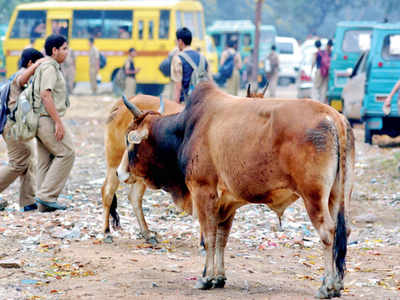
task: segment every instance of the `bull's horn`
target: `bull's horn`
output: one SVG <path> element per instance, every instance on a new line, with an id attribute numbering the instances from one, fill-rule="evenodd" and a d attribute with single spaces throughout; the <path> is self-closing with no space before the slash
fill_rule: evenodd
<path id="1" fill-rule="evenodd" d="M 128 101 L 125 95 L 122 96 L 123 100 L 123 101 L 126 107 L 131 111 L 135 118 L 138 118 L 142 116 L 143 112 L 132 103 Z"/>
<path id="2" fill-rule="evenodd" d="M 162 95 L 160 95 L 160 106 L 158 112 L 161 114 L 163 114 L 165 109 L 165 102 L 163 100 Z"/>
<path id="3" fill-rule="evenodd" d="M 247 93 L 247 97 L 250 97 L 251 95 L 251 83 L 248 83 Z"/>
<path id="4" fill-rule="evenodd" d="M 266 97 L 266 93 L 268 89 L 269 85 L 269 81 L 267 81 L 265 88 L 264 87 L 263 94 L 262 92 L 264 99 Z"/>

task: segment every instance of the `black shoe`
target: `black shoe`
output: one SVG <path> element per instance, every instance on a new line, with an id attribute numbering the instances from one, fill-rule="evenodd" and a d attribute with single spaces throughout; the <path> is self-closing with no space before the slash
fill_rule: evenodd
<path id="1" fill-rule="evenodd" d="M 66 210 L 67 208 L 67 207 L 57 203 L 58 202 L 51 202 L 40 200 L 39 198 L 35 198 L 36 201 L 39 205 L 39 211 L 42 212 L 51 212 L 57 210 Z"/>
<path id="2" fill-rule="evenodd" d="M 35 203 L 33 203 L 33 204 L 25 206 L 20 210 L 23 212 L 25 212 L 34 210 L 38 209 L 38 205 Z"/>

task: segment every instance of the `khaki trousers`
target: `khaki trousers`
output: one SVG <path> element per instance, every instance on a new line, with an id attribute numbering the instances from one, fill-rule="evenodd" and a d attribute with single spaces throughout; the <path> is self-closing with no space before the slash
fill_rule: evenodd
<path id="1" fill-rule="evenodd" d="M 267 93 L 268 97 L 269 97 L 273 98 L 276 97 L 276 91 L 278 82 L 279 74 L 280 73 L 276 72 L 270 75 L 268 88 L 267 91 L 268 91 Z"/>
<path id="2" fill-rule="evenodd" d="M 61 141 L 57 141 L 55 137 L 55 123 L 51 118 L 43 116 L 39 118 L 39 124 L 37 136 L 38 162 L 37 169 L 37 177 L 38 187 L 36 195 L 40 200 L 53 202 L 56 201 L 59 195 L 63 189 L 67 180 L 73 165 L 75 154 L 72 140 L 72 136 L 64 121 L 64 136 Z"/>
<path id="3" fill-rule="evenodd" d="M 96 70 L 92 70 L 90 69 L 89 73 L 90 79 L 90 83 L 92 94 L 96 94 L 97 92 L 97 74 Z"/>
<path id="4" fill-rule="evenodd" d="M 132 77 L 127 76 L 125 80 L 125 96 L 129 99 L 135 95 L 136 93 L 136 79 Z"/>
<path id="5" fill-rule="evenodd" d="M 321 74 L 319 69 L 317 69 L 317 71 L 315 75 L 314 84 L 314 95 L 315 99 L 316 99 L 322 103 L 327 104 L 328 104 L 327 97 L 326 97 L 328 86 L 328 82 L 329 76 L 323 77 Z"/>
<path id="6" fill-rule="evenodd" d="M 20 177 L 19 204 L 21 208 L 34 203 L 35 189 L 36 182 L 35 181 L 35 166 L 33 158 L 34 154 L 33 140 L 26 142 L 20 142 L 15 140 L 11 137 L 7 137 L 8 127 L 6 123 L 3 134 L 3 138 L 7 145 L 7 150 L 9 162 L 8 165 L 0 166 L 0 192 L 6 189 L 10 184 L 14 182 L 17 177 Z"/>
<path id="7" fill-rule="evenodd" d="M 240 75 L 239 70 L 235 69 L 234 69 L 231 77 L 227 80 L 226 87 L 227 91 L 229 94 L 237 96 L 239 92 L 240 88 Z"/>

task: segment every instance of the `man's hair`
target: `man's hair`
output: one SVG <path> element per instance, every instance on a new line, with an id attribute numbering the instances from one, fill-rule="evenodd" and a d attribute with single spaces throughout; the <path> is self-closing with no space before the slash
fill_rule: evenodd
<path id="1" fill-rule="evenodd" d="M 44 57 L 42 53 L 37 50 L 33 48 L 26 48 L 28 49 L 24 49 L 21 55 L 20 67 L 27 68 L 28 66 L 29 61 L 31 61 L 33 63 L 34 63 L 39 59 Z"/>
<path id="2" fill-rule="evenodd" d="M 276 50 L 276 46 L 274 45 L 273 45 L 270 47 L 272 48 L 270 49 L 275 51 Z"/>
<path id="3" fill-rule="evenodd" d="M 90 37 L 89 40 L 90 43 L 94 43 L 94 37 Z"/>
<path id="4" fill-rule="evenodd" d="M 134 49 L 136 48 L 131 48 L 127 51 L 130 53 L 137 51 Z"/>
<path id="5" fill-rule="evenodd" d="M 328 46 L 333 46 L 333 42 L 332 39 L 329 39 L 327 43 Z"/>
<path id="6" fill-rule="evenodd" d="M 53 35 L 48 36 L 45 42 L 45 49 L 46 55 L 51 56 L 52 54 L 52 50 L 55 46 L 56 49 L 59 49 L 63 44 L 67 42 L 67 40 L 64 36 L 60 35 L 53 34 Z"/>
<path id="7" fill-rule="evenodd" d="M 176 35 L 177 40 L 181 39 L 186 46 L 192 45 L 191 44 L 192 40 L 192 34 L 190 30 L 188 28 L 184 27 L 177 30 Z"/>
<path id="8" fill-rule="evenodd" d="M 321 46 L 321 41 L 320 40 L 316 40 L 315 42 L 315 46 L 316 48 L 320 48 Z"/>
<path id="9" fill-rule="evenodd" d="M 228 40 L 227 45 L 229 46 L 227 47 L 234 48 L 235 47 L 237 43 L 236 42 L 235 40 Z"/>

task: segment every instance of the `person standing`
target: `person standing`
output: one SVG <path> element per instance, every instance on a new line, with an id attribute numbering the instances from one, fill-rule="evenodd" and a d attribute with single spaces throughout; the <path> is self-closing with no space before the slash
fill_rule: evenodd
<path id="1" fill-rule="evenodd" d="M 125 75 L 126 75 L 125 82 L 125 95 L 128 99 L 135 95 L 136 93 L 136 78 L 135 80 L 136 75 L 140 70 L 140 68 L 135 68 L 135 67 L 133 59 L 137 56 L 137 52 L 134 48 L 130 48 L 128 53 L 128 57 L 124 65 Z"/>
<path id="2" fill-rule="evenodd" d="M 399 79 L 394 86 L 391 91 L 389 95 L 388 95 L 384 101 L 384 105 L 383 107 L 385 112 L 385 114 L 389 114 L 390 112 L 391 105 L 392 99 L 394 95 L 400 88 L 400 79 Z M 399 101 L 399 95 L 396 100 L 398 106 L 400 104 Z"/>
<path id="3" fill-rule="evenodd" d="M 325 50 L 321 50 L 321 44 L 320 40 L 316 40 L 315 44 L 317 51 L 314 57 L 312 65 L 312 69 L 316 66 L 316 71 L 314 81 L 314 86 L 315 98 L 321 102 L 321 103 L 328 104 L 326 96 L 327 91 L 328 87 L 330 60 L 331 53 L 333 44 L 332 40 L 329 40 Z"/>
<path id="4" fill-rule="evenodd" d="M 36 135 L 37 141 L 38 162 L 36 202 L 39 204 L 39 211 L 44 212 L 50 212 L 58 209 L 65 210 L 66 206 L 57 203 L 57 199 L 64 187 L 72 168 L 75 157 L 75 152 L 70 131 L 62 119 L 66 111 L 70 105 L 67 94 L 65 81 L 59 64 L 63 63 L 68 53 L 68 44 L 66 38 L 60 35 L 50 35 L 45 42 L 45 49 L 48 59 L 40 65 L 35 74 L 34 85 L 34 97 L 41 100 L 40 114 L 38 130 Z"/>
<path id="5" fill-rule="evenodd" d="M 229 40 L 227 49 L 226 49 L 222 52 L 221 57 L 220 65 L 223 66 L 226 60 L 231 56 L 233 56 L 234 60 L 234 65 L 231 77 L 227 79 L 226 86 L 227 92 L 233 95 L 238 95 L 240 88 L 240 70 L 242 67 L 242 63 L 240 55 L 237 51 L 237 42 L 232 40 Z"/>
<path id="6" fill-rule="evenodd" d="M 267 74 L 268 80 L 269 80 L 268 87 L 268 97 L 272 98 L 276 97 L 276 91 L 279 75 L 279 57 L 277 53 L 276 52 L 276 47 L 277 46 L 273 45 L 271 47 L 271 51 L 268 56 L 269 66 L 270 64 L 270 70 Z"/>
<path id="7" fill-rule="evenodd" d="M 3 133 L 3 138 L 7 146 L 7 150 L 9 163 L 0 167 L 0 192 L 4 191 L 5 189 L 19 177 L 20 179 L 19 204 L 21 211 L 28 211 L 38 209 L 34 199 L 35 193 L 35 176 L 34 163 L 32 157 L 34 152 L 32 140 L 24 142 L 18 141 L 8 134 L 10 130 L 6 122 Z M 8 108 L 11 112 L 16 105 L 18 97 L 23 90 L 36 69 L 43 61 L 43 54 L 35 49 L 31 48 L 27 48 L 23 50 L 20 60 L 21 62 L 21 68 L 16 74 L 10 85 L 10 90 L 8 102 Z M 4 201 L 0 206 L 4 208 L 6 206 Z"/>
<path id="8" fill-rule="evenodd" d="M 90 83 L 92 94 L 96 94 L 97 92 L 97 75 L 100 68 L 100 54 L 98 50 L 94 45 L 94 38 L 90 36 L 89 41 L 89 71 Z"/>
<path id="9" fill-rule="evenodd" d="M 68 94 L 72 94 L 73 88 L 74 88 L 76 69 L 76 61 L 75 52 L 71 49 L 69 49 L 68 54 L 65 60 L 61 65 L 62 70 L 66 81 L 67 90 Z"/>
<path id="10" fill-rule="evenodd" d="M 199 68 L 201 60 L 203 60 L 205 70 L 208 70 L 208 65 L 206 60 L 204 56 L 199 53 L 191 48 L 192 36 L 191 32 L 188 28 L 184 27 L 177 30 L 176 34 L 177 44 L 180 52 L 172 58 L 171 69 L 171 79 L 174 83 L 175 87 L 175 101 L 178 103 L 184 102 L 189 93 L 190 84 L 192 73 L 194 70 L 189 60 L 193 63 Z M 208 73 L 208 77 L 211 78 L 209 74 Z M 184 53 L 183 55 L 180 53 Z"/>

